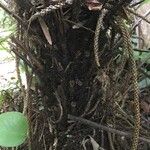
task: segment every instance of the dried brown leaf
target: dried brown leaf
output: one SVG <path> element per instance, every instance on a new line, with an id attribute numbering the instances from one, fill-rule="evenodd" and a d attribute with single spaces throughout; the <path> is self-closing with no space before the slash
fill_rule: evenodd
<path id="1" fill-rule="evenodd" d="M 143 101 L 141 103 L 141 108 L 143 109 L 144 113 L 150 113 L 150 106 L 147 102 Z"/>
<path id="2" fill-rule="evenodd" d="M 97 11 L 102 9 L 102 5 L 99 1 L 95 0 L 86 0 L 86 6 L 87 6 L 89 10 Z"/>
<path id="3" fill-rule="evenodd" d="M 50 45 L 52 45 L 52 41 L 50 33 L 48 27 L 45 22 L 43 18 L 42 17 L 38 17 L 39 22 L 41 26 L 43 32 L 45 36 L 45 37 Z"/>

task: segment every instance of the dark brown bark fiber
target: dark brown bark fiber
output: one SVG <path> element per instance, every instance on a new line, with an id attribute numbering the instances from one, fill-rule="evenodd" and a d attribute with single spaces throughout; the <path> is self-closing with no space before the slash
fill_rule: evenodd
<path id="1" fill-rule="evenodd" d="M 114 18 L 119 15 L 126 20 L 128 20 L 124 9 L 132 3 L 131 0 L 108 0 L 100 1 L 75 0 L 68 2 L 62 1 L 40 0 L 14 0 L 15 11 L 12 16 L 16 19 L 18 26 L 17 25 L 18 34 L 11 37 L 12 43 L 15 45 L 12 50 L 22 59 L 29 72 L 29 79 L 33 74 L 36 82 L 31 84 L 34 88 L 29 87 L 30 103 L 28 103 L 27 112 L 30 122 L 30 137 L 24 144 L 19 147 L 20 150 L 26 150 L 30 148 L 33 150 L 49 150 L 53 149 L 62 150 L 84 150 L 84 146 L 89 150 L 93 150 L 91 137 L 96 141 L 100 148 L 107 150 L 129 150 L 132 143 L 132 136 L 134 125 L 134 115 L 132 101 L 133 98 L 131 80 L 130 65 L 127 59 L 123 65 L 124 52 L 120 30 Z M 93 47 L 95 31 L 97 20 L 101 10 L 96 9 L 96 5 L 109 10 L 103 20 L 98 42 L 99 48 L 99 54 L 100 68 L 96 65 Z M 141 132 L 139 144 L 139 150 L 144 146 L 147 150 L 150 142 L 148 138 L 150 131 L 148 134 L 149 127 L 141 126 Z M 106 127 L 106 130 L 100 127 L 95 127 L 83 121 L 82 117 L 98 124 Z M 75 120 L 74 117 L 67 117 L 71 115 L 82 118 Z M 92 4 L 92 10 L 89 9 L 90 4 Z M 120 136 L 118 133 L 124 133 Z"/>

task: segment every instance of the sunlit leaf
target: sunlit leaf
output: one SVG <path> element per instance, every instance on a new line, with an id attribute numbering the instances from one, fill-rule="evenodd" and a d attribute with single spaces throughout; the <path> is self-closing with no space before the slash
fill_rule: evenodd
<path id="1" fill-rule="evenodd" d="M 8 113 L 4 113 L 0 115 L 0 146 L 7 147 L 15 147 L 23 143 L 27 137 L 28 125 L 27 119 L 22 113 L 16 112 L 6 112 Z"/>
<path id="2" fill-rule="evenodd" d="M 0 50 L 8 50 L 9 48 L 8 42 L 9 38 L 11 35 L 11 34 L 16 32 L 16 25 L 15 20 L 2 9 L 0 7 Z"/>

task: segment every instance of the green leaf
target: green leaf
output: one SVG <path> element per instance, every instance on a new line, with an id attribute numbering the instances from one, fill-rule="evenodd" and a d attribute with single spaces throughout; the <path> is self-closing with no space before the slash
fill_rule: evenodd
<path id="1" fill-rule="evenodd" d="M 27 137 L 28 127 L 28 123 L 27 119 L 22 113 L 18 112 L 7 112 L 0 115 L 0 146 L 7 147 L 14 147 L 18 146 L 24 142 Z"/>
<path id="2" fill-rule="evenodd" d="M 3 97 L 1 93 L 0 94 L 0 109 L 1 107 L 1 106 L 3 102 Z"/>
<path id="3" fill-rule="evenodd" d="M 138 83 L 139 85 L 139 87 L 140 89 L 145 88 L 150 86 L 150 79 L 148 78 L 146 78 L 144 79 Z"/>
<path id="4" fill-rule="evenodd" d="M 140 52 L 134 51 L 134 56 L 135 60 L 139 60 L 143 63 L 148 63 L 149 65 L 150 61 L 150 53 L 144 52 Z"/>
<path id="5" fill-rule="evenodd" d="M 150 0 L 144 0 L 143 4 L 144 3 L 149 3 L 150 1 Z"/>

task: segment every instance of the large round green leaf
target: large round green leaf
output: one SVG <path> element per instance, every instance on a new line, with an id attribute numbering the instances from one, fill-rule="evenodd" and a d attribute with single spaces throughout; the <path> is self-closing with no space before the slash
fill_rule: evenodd
<path id="1" fill-rule="evenodd" d="M 18 112 L 6 112 L 8 113 L 4 113 L 0 115 L 0 146 L 7 147 L 14 147 L 19 145 L 23 143 L 25 140 L 27 136 L 28 128 L 28 123 L 27 119 L 22 113 Z"/>

